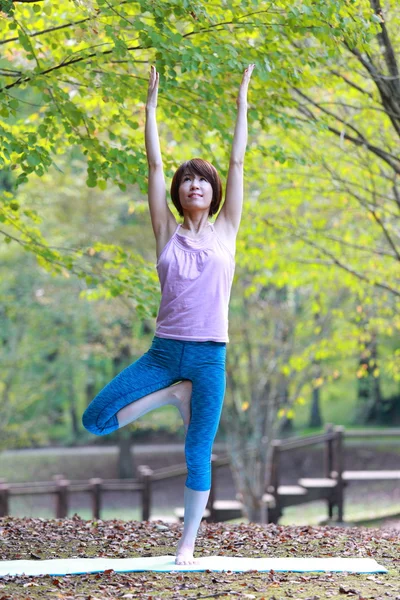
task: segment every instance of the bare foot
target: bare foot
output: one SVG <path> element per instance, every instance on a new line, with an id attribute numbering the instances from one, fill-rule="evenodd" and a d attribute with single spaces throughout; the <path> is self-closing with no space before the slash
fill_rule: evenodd
<path id="1" fill-rule="evenodd" d="M 182 565 L 186 565 L 199 564 L 199 561 L 193 557 L 194 550 L 193 546 L 185 546 L 179 542 L 178 545 L 177 552 L 175 560 L 175 564 Z"/>
<path id="2" fill-rule="evenodd" d="M 189 380 L 185 380 L 174 386 L 174 395 L 177 399 L 176 405 L 181 415 L 184 424 L 185 430 L 185 436 L 187 433 L 191 416 L 191 404 L 192 382 Z"/>

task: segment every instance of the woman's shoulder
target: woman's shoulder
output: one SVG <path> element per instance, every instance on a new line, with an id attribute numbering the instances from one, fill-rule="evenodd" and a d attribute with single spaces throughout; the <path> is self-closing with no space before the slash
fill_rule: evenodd
<path id="1" fill-rule="evenodd" d="M 218 236 L 231 252 L 234 257 L 236 248 L 236 243 L 237 231 L 226 220 L 220 213 L 215 221 L 213 225 L 216 232 Z"/>

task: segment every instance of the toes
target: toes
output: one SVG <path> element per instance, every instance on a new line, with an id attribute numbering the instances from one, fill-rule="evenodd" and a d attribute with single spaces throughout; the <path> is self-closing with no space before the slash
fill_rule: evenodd
<path id="1" fill-rule="evenodd" d="M 199 561 L 195 559 L 179 559 L 177 558 L 175 562 L 175 564 L 180 565 L 195 565 L 199 564 Z"/>

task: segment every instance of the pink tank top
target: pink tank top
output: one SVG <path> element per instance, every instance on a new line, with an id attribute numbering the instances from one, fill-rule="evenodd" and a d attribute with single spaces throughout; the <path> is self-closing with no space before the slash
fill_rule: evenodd
<path id="1" fill-rule="evenodd" d="M 155 335 L 158 337 L 184 340 L 229 342 L 228 331 L 228 307 L 235 266 L 234 256 L 218 236 L 212 223 L 196 240 L 178 233 L 181 224 L 179 224 L 173 235 L 164 248 L 157 263 L 157 270 L 161 286 L 162 297 L 156 321 Z"/>

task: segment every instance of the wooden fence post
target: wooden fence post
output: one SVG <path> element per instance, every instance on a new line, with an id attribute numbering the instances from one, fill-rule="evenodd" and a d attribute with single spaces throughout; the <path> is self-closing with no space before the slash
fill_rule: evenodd
<path id="1" fill-rule="evenodd" d="M 56 518 L 62 518 L 67 517 L 68 513 L 68 502 L 69 488 L 70 482 L 65 479 L 56 479 L 57 488 L 56 495 Z"/>
<path id="2" fill-rule="evenodd" d="M 100 519 L 101 507 L 101 487 L 103 480 L 100 478 L 92 478 L 88 481 L 91 487 L 92 501 L 92 515 L 94 519 Z"/>
<path id="3" fill-rule="evenodd" d="M 334 441 L 332 437 L 326 440 L 325 449 L 324 459 L 325 467 L 324 465 L 325 475 L 326 478 L 332 478 L 333 465 L 334 449 L 333 443 Z M 332 500 L 328 500 L 328 516 L 331 520 L 333 516 L 333 508 L 334 504 Z M 332 424 L 327 424 L 324 431 L 328 434 L 332 433 L 334 428 Z"/>
<path id="4" fill-rule="evenodd" d="M 0 517 L 8 516 L 9 514 L 9 486 L 4 479 L 0 479 Z"/>
<path id="5" fill-rule="evenodd" d="M 336 458 L 336 463 L 337 493 L 337 522 L 343 522 L 344 514 L 344 493 L 343 470 L 343 440 L 345 428 L 342 426 L 336 426 L 335 430 L 336 434 Z"/>
<path id="6" fill-rule="evenodd" d="M 138 471 L 140 475 L 140 479 L 143 483 L 142 498 L 142 520 L 147 522 L 150 518 L 151 506 L 151 484 L 152 480 L 153 470 L 146 465 L 138 465 Z"/>

